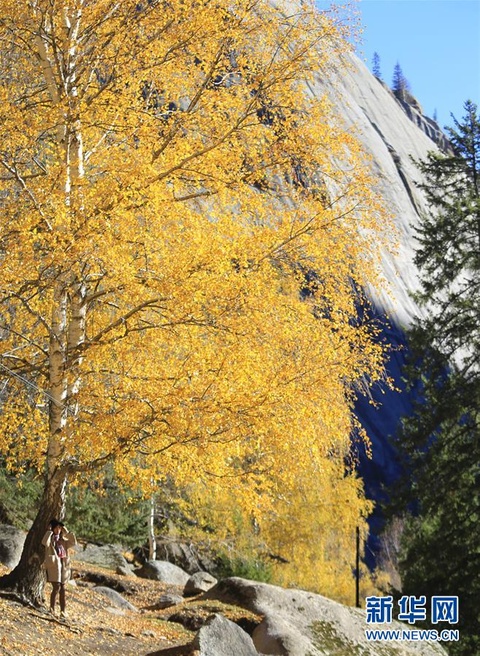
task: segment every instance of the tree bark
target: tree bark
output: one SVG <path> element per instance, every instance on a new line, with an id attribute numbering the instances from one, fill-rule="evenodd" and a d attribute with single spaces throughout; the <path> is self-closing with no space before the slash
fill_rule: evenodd
<path id="1" fill-rule="evenodd" d="M 149 560 L 156 560 L 156 548 L 155 525 L 155 496 L 152 494 L 150 501 L 149 524 Z"/>
<path id="2" fill-rule="evenodd" d="M 32 526 L 27 535 L 20 561 L 16 567 L 8 574 L 0 578 L 0 588 L 12 590 L 18 594 L 24 602 L 39 606 L 44 604 L 44 591 L 45 577 L 43 567 L 44 548 L 41 542 L 52 518 L 62 519 L 64 515 L 65 501 L 65 493 L 68 474 L 68 470 L 65 466 L 63 469 L 58 470 L 51 476 L 46 478 L 42 500 L 39 510 Z"/>

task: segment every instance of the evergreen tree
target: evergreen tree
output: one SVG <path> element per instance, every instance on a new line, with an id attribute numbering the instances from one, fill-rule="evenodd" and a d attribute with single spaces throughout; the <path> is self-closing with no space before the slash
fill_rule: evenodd
<path id="1" fill-rule="evenodd" d="M 449 645 L 451 654 L 466 656 L 480 651 L 480 622 L 478 611 L 480 587 L 480 373 L 478 365 L 480 353 L 480 205 L 479 183 L 480 163 L 480 122 L 475 104 L 469 101 L 465 105 L 466 114 L 461 122 L 454 119 L 454 128 L 447 129 L 455 154 L 447 156 L 432 152 L 419 166 L 425 181 L 421 186 L 428 196 L 432 210 L 421 222 L 417 236 L 419 245 L 416 257 L 422 288 L 416 299 L 426 309 L 425 318 L 418 322 L 411 334 L 414 356 L 418 358 L 408 372 L 411 381 L 422 381 L 422 398 L 413 417 L 406 422 L 399 440 L 408 475 L 395 505 L 414 510 L 407 523 L 400 564 L 403 594 L 426 595 L 458 595 L 460 608 L 460 642 Z"/>
<path id="2" fill-rule="evenodd" d="M 404 101 L 407 100 L 407 96 L 410 91 L 410 85 L 405 77 L 401 68 L 400 64 L 397 62 L 394 68 L 394 71 L 392 85 L 392 90 L 397 98 Z"/>
<path id="3" fill-rule="evenodd" d="M 372 60 L 372 69 L 373 73 L 377 78 L 381 80 L 382 79 L 380 61 L 380 57 L 378 53 L 379 52 L 374 52 Z"/>
<path id="4" fill-rule="evenodd" d="M 466 115 L 461 123 L 453 117 L 455 128 L 446 128 L 454 152 L 453 156 L 433 153 L 419 166 L 425 181 L 420 187 L 426 192 L 432 212 L 421 221 L 417 236 L 419 246 L 416 256 L 416 263 L 420 271 L 422 289 L 416 300 L 429 309 L 428 316 L 421 327 L 433 338 L 433 343 L 451 362 L 454 358 L 464 375 L 474 375 L 480 349 L 479 305 L 480 289 L 479 271 L 480 267 L 480 124 L 475 103 L 468 101 L 465 105 Z"/>

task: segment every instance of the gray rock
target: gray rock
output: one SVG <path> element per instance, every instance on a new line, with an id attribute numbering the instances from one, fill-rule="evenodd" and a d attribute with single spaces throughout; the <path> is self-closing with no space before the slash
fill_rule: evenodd
<path id="1" fill-rule="evenodd" d="M 115 572 L 120 575 L 125 576 L 130 576 L 134 574 L 134 569 L 133 565 L 127 564 L 127 566 L 123 566 L 121 565 L 117 566 Z"/>
<path id="2" fill-rule="evenodd" d="M 200 571 L 211 569 L 214 565 L 213 561 L 206 555 L 200 552 L 196 545 L 189 543 L 176 541 L 171 539 L 164 538 L 162 539 L 157 539 L 157 558 L 163 560 L 173 563 L 180 567 L 190 574 Z"/>
<path id="3" fill-rule="evenodd" d="M 334 104 L 338 113 L 348 126 L 353 126 L 365 152 L 372 157 L 370 167 L 376 179 L 375 187 L 392 217 L 397 231 L 398 247 L 395 252 L 387 253 L 384 248 L 381 253 L 381 268 L 389 284 L 387 289 L 367 289 L 368 294 L 379 309 L 386 312 L 394 323 L 407 327 L 420 311 L 411 294 L 419 289 L 418 270 L 414 262 L 415 241 L 412 237 L 413 228 L 418 225 L 419 215 L 428 209 L 428 202 L 424 193 L 416 184 L 419 178 L 419 171 L 411 158 L 418 160 L 425 159 L 429 151 L 438 151 L 428 126 L 428 120 L 420 124 L 413 122 L 406 112 L 405 104 L 400 103 L 388 87 L 379 83 L 360 59 L 352 53 L 347 53 L 342 60 L 348 66 L 333 67 L 328 76 L 318 74 L 309 87 L 313 96 L 320 97 L 325 92 Z M 286 6 L 293 8 L 296 2 L 286 0 Z M 409 106 L 409 112 L 418 111 Z"/>
<path id="4" fill-rule="evenodd" d="M 186 584 L 184 590 L 184 596 L 193 596 L 207 591 L 217 584 L 218 580 L 213 576 L 207 572 L 198 572 L 192 575 L 191 575 Z"/>
<path id="5" fill-rule="evenodd" d="M 172 537 L 166 536 L 158 536 L 156 539 L 156 559 L 171 562 L 190 574 L 200 571 L 212 571 L 215 565 L 213 560 L 207 553 L 203 553 L 198 546 L 191 543 L 179 541 Z M 148 559 L 148 547 L 147 545 L 133 551 L 141 563 Z"/>
<path id="6" fill-rule="evenodd" d="M 158 581 L 169 584 L 181 586 L 185 586 L 189 578 L 189 575 L 179 567 L 171 563 L 164 561 L 146 561 L 142 567 L 135 570 L 134 572 L 137 576 Z"/>
<path id="7" fill-rule="evenodd" d="M 108 598 L 108 599 L 113 605 L 119 609 L 133 611 L 138 613 L 138 609 L 132 604 L 124 598 L 121 594 L 110 588 L 102 586 L 95 586 L 93 589 Z"/>
<path id="8" fill-rule="evenodd" d="M 163 609 L 178 605 L 184 601 L 184 599 L 182 596 L 173 594 L 165 594 L 160 596 L 160 597 L 156 604 L 156 608 Z"/>
<path id="9" fill-rule="evenodd" d="M 199 656 L 226 656 L 227 651 L 233 656 L 258 656 L 258 653 L 250 636 L 237 625 L 219 614 L 216 614 L 207 620 L 207 621 L 198 632 L 193 642 L 193 648 L 199 650 Z"/>
<path id="10" fill-rule="evenodd" d="M 124 617 L 126 615 L 126 611 L 120 608 L 116 607 L 107 607 L 105 610 L 112 615 Z"/>
<path id="11" fill-rule="evenodd" d="M 13 569 L 19 562 L 22 552 L 26 536 L 26 533 L 12 526 L 4 524 L 0 524 L 0 563 L 11 569 Z"/>
<path id="12" fill-rule="evenodd" d="M 364 656 L 378 656 L 380 652 L 379 643 L 368 642 L 365 636 L 365 630 L 373 627 L 366 624 L 366 614 L 364 610 L 348 607 L 319 595 L 300 590 L 287 589 L 234 577 L 220 581 L 214 588 L 203 595 L 203 599 L 215 599 L 226 603 L 235 604 L 264 616 L 264 620 L 253 632 L 252 639 L 256 649 L 260 654 L 282 656 L 319 656 L 360 653 Z M 425 642 L 390 642 L 381 647 L 387 647 L 389 656 L 447 656 L 440 644 Z M 409 629 L 413 628 L 395 621 L 387 627 L 393 629 Z M 374 628 L 386 628 L 382 625 Z"/>
<path id="13" fill-rule="evenodd" d="M 79 561 L 91 564 L 116 571 L 117 567 L 128 568 L 128 564 L 122 553 L 122 547 L 117 545 L 100 545 L 91 543 L 87 543 L 82 547 L 77 547 L 75 551 L 75 559 Z"/>

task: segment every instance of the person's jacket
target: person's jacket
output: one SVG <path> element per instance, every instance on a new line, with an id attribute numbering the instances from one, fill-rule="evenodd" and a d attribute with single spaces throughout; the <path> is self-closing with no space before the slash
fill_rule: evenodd
<path id="1" fill-rule="evenodd" d="M 74 534 L 68 531 L 61 533 L 60 540 L 66 552 L 66 556 L 63 569 L 62 567 L 61 560 L 55 549 L 54 542 L 54 533 L 49 529 L 45 534 L 42 540 L 42 544 L 45 548 L 44 565 L 46 572 L 48 582 L 65 583 L 69 580 L 71 574 L 69 549 L 73 547 L 77 544 L 76 538 Z"/>

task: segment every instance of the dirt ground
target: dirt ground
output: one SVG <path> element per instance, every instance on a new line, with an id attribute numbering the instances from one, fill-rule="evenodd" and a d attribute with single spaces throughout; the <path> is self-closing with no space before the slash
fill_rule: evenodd
<path id="1" fill-rule="evenodd" d="M 68 622 L 61 622 L 47 613 L 47 607 L 40 609 L 29 608 L 6 596 L 0 590 L 0 656 L 195 656 L 191 643 L 197 631 L 209 616 L 215 613 L 221 613 L 248 631 L 261 622 L 261 617 L 237 607 L 210 600 L 192 597 L 169 609 L 158 609 L 158 602 L 161 596 L 167 593 L 181 595 L 181 588 L 139 578 L 133 575 L 128 577 L 116 575 L 112 571 L 77 562 L 73 562 L 73 582 L 67 586 L 67 604 Z M 120 585 L 127 589 L 121 596 L 137 608 L 137 612 L 120 610 L 105 596 L 93 588 L 98 584 L 113 587 Z M 7 573 L 7 569 L 0 565 L 0 576 Z M 50 594 L 50 585 L 46 584 L 46 596 Z M 178 621 L 173 622 L 168 619 L 173 614 Z"/>
<path id="2" fill-rule="evenodd" d="M 75 563 L 73 584 L 67 586 L 67 606 L 68 620 L 65 624 L 53 619 L 45 610 L 29 608 L 0 594 L 0 655 L 5 656 L 84 656 L 88 655 L 109 656 L 182 656 L 192 653 L 187 646 L 195 634 L 179 624 L 166 621 L 165 616 L 173 612 L 156 610 L 155 605 L 162 594 L 169 592 L 179 593 L 178 588 L 134 577 L 122 577 L 96 567 Z M 93 589 L 94 584 L 81 579 L 87 572 L 102 573 L 129 585 L 133 592 L 121 595 L 137 608 L 138 612 L 119 610 L 103 595 Z M 0 575 L 8 572 L 0 564 Z M 47 584 L 46 591 L 48 596 L 51 587 Z M 180 609 L 184 604 L 179 604 L 174 610 Z"/>

